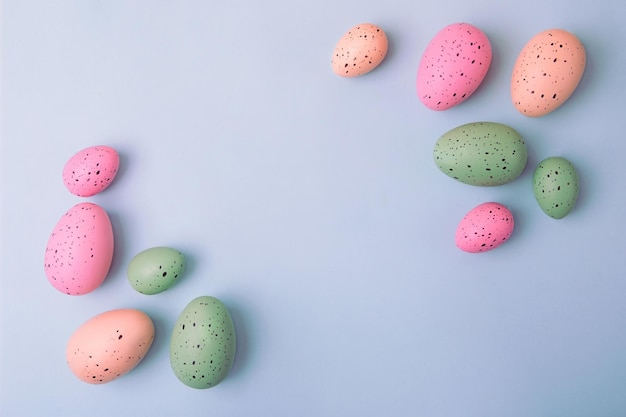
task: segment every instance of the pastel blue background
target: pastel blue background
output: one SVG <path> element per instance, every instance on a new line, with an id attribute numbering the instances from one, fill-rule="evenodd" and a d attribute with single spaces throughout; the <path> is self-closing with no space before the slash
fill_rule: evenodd
<path id="1" fill-rule="evenodd" d="M 4 0 L 2 7 L 1 290 L 2 321 L 0 415 L 5 416 L 422 416 L 435 417 L 626 416 L 626 294 L 624 93 L 626 89 L 626 9 L 623 0 L 503 2 L 499 0 L 381 1 L 238 1 Z M 117 240 L 111 273 L 101 288 L 83 297 L 68 297 L 49 286 L 43 271 L 43 255 L 50 231 L 66 210 L 84 200 L 96 202 L 109 212 Z M 565 105 L 545 118 L 531 119 L 518 114 L 510 102 L 509 85 L 514 60 L 525 43 L 538 32 L 556 26 L 574 32 L 588 48 L 588 66 L 579 88 Z M 154 319 L 157 335 L 148 356 L 131 374 L 104 386 L 85 385 L 71 374 L 65 363 L 65 343 L 77 326 L 99 312 L 122 307 L 141 308 Z M 230 308 L 240 342 L 233 371 L 219 387 L 200 391 L 183 386 L 171 372 L 167 351 L 171 328 L 185 305 L 199 294 L 217 296 Z M 416 99 L 415 76 L 421 53 L 434 34 L 448 24 L 463 21 L 479 26 L 491 40 L 495 57 L 483 85 L 467 102 L 446 112 L 431 112 Z M 439 172 L 432 160 L 433 144 L 446 130 L 475 120 L 508 123 L 526 138 L 530 157 L 524 175 L 504 187 L 480 188 L 457 183 Z M 331 73 L 330 60 L 335 43 L 351 26 L 365 21 L 380 25 L 389 35 L 390 51 L 382 66 L 364 77 L 346 80 Z M 490 253 L 471 255 L 456 249 L 453 237 L 458 222 L 469 209 L 488 200 L 508 205 L 516 217 L 516 232 L 506 244 Z M 565 156 L 577 167 L 582 182 L 578 207 L 559 222 L 542 213 L 533 198 L 531 180 L 535 165 L 547 156 Z M 121 155 L 121 170 L 112 187 L 88 200 L 71 195 L 63 186 L 60 173 L 66 160 L 81 148 L 100 144 L 114 146 Z M 189 266 L 183 281 L 165 293 L 148 297 L 133 291 L 126 280 L 126 266 L 135 253 L 158 244 L 175 247 L 187 255 Z"/>

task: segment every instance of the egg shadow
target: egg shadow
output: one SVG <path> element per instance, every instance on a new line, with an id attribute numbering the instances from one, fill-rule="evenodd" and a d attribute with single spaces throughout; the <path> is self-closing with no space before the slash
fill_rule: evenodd
<path id="1" fill-rule="evenodd" d="M 255 338 L 250 329 L 257 327 L 250 325 L 254 322 L 252 312 L 243 306 L 251 304 L 243 301 L 239 298 L 224 297 L 220 299 L 227 307 L 231 316 L 235 328 L 236 342 L 236 350 L 233 365 L 229 373 L 229 377 L 234 379 L 242 374 L 251 361 Z"/>
<path id="2" fill-rule="evenodd" d="M 389 62 L 394 60 L 394 59 L 397 54 L 395 47 L 396 43 L 395 40 L 394 35 L 385 30 L 385 34 L 387 38 L 387 51 L 383 60 L 379 65 L 379 67 L 383 67 L 389 65 Z"/>
<path id="3" fill-rule="evenodd" d="M 144 384 L 140 381 L 151 381 L 157 378 L 161 381 L 166 373 L 172 374 L 169 364 L 169 352 L 170 324 L 168 319 L 153 309 L 149 309 L 141 307 L 135 307 L 148 315 L 152 321 L 154 328 L 154 338 L 150 347 L 141 360 L 126 374 L 124 374 L 113 382 L 110 386 L 115 388 L 116 391 L 120 389 L 125 390 L 133 390 L 137 393 L 142 391 L 136 391 L 138 384 Z"/>
<path id="4" fill-rule="evenodd" d="M 115 191 L 118 186 L 117 184 L 124 181 L 124 177 L 125 177 L 128 170 L 128 163 L 127 165 L 128 158 L 127 154 L 119 149 L 116 145 L 106 145 L 114 148 L 118 154 L 119 162 L 118 169 L 113 180 L 107 188 L 102 192 L 108 194 Z"/>
<path id="5" fill-rule="evenodd" d="M 587 166 L 582 164 L 576 165 L 576 161 L 566 157 L 573 164 L 578 176 L 578 196 L 572 209 L 572 211 L 584 210 L 590 203 L 590 201 L 597 201 L 598 197 L 593 197 L 593 195 L 599 187 L 596 180 L 598 178 L 594 175 L 594 171 Z"/>
<path id="6" fill-rule="evenodd" d="M 115 211 L 111 212 L 107 211 L 113 231 L 114 241 L 114 249 L 111 264 L 107 276 L 102 285 L 102 288 L 112 284 L 115 276 L 123 273 L 125 277 L 125 268 L 124 255 L 126 252 L 126 245 L 124 231 L 124 227 L 122 226 L 120 217 Z"/>
<path id="7" fill-rule="evenodd" d="M 460 105 L 464 104 L 473 98 L 476 101 L 483 100 L 482 97 L 488 97 L 490 96 L 497 97 L 503 87 L 498 85 L 500 80 L 502 80 L 504 76 L 504 70 L 506 69 L 505 60 L 500 52 L 503 48 L 503 40 L 496 36 L 490 34 L 490 32 L 485 31 L 484 34 L 488 37 L 491 48 L 491 58 L 488 69 L 484 77 L 477 87 Z"/>
<path id="8" fill-rule="evenodd" d="M 598 85 L 603 81 L 611 78 L 608 73 L 608 66 L 604 65 L 597 65 L 597 62 L 611 62 L 612 60 L 605 46 L 607 41 L 601 37 L 595 32 L 583 32 L 575 35 L 581 40 L 585 49 L 585 66 L 583 74 L 578 84 L 572 93 L 563 104 L 564 105 L 571 101 L 574 102 L 581 100 L 591 100 L 591 95 L 599 90 Z"/>
<path id="9" fill-rule="evenodd" d="M 144 307 L 143 311 L 150 316 L 154 325 L 155 331 L 154 339 L 151 346 L 143 360 L 139 364 L 136 368 L 143 367 L 153 367 L 152 363 L 160 362 L 164 356 L 169 358 L 169 343 L 174 322 L 166 315 L 154 309 L 145 309 Z"/>
<path id="10" fill-rule="evenodd" d="M 195 273 L 198 268 L 198 256 L 191 251 L 187 250 L 187 248 L 183 247 L 180 249 L 176 248 L 183 254 L 184 258 L 185 266 L 182 275 L 178 281 L 174 285 L 171 289 L 175 289 L 181 285 L 185 285 L 184 283 L 188 280 L 192 279 Z"/>

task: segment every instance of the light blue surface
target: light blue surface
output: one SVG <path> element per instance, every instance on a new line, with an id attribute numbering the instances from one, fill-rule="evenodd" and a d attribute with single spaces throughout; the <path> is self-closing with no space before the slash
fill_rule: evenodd
<path id="1" fill-rule="evenodd" d="M 624 118 L 626 9 L 622 0 L 586 2 L 410 1 L 210 2 L 206 1 L 4 1 L 2 13 L 2 237 L 1 284 L 2 331 L 0 413 L 3 417 L 56 416 L 426 416 L 433 417 L 626 416 L 626 246 L 623 242 L 626 193 Z M 68 297 L 49 286 L 43 271 L 43 255 L 50 231 L 64 212 L 82 200 L 64 189 L 60 173 L 66 160 L 78 150 L 98 143 L 113 146 L 121 153 L 121 171 L 111 188 L 90 199 L 109 211 L 117 240 L 112 272 L 99 290 L 81 297 Z M 509 98 L 510 71 L 521 48 L 535 33 L 558 26 L 576 34 L 587 47 L 588 65 L 579 89 L 563 107 L 542 119 L 529 119 L 516 112 Z M 146 359 L 131 373 L 105 386 L 90 386 L 73 377 L 65 363 L 65 345 L 71 333 L 87 319 L 103 311 L 122 307 L 141 308 L 153 318 L 158 335 Z M 472 98 L 456 108 L 438 114 L 422 106 L 415 93 L 415 77 L 421 53 L 434 34 L 445 25 L 462 21 L 479 26 L 491 40 L 495 56 L 486 80 Z M 199 391 L 181 385 L 170 370 L 167 349 L 172 325 L 186 304 L 200 294 L 218 297 L 231 309 L 239 344 L 233 371 L 217 388 Z M 520 178 L 502 187 L 480 188 L 457 183 L 439 172 L 431 158 L 434 143 L 442 133 L 461 124 L 485 120 L 508 124 L 523 135 L 529 148 L 529 164 Z M 335 43 L 347 29 L 360 22 L 378 23 L 390 37 L 390 53 L 379 69 L 358 79 L 343 79 L 331 73 L 330 60 Z M 534 165 L 548 156 L 565 156 L 577 167 L 582 182 L 578 207 L 562 221 L 548 218 L 534 202 L 531 181 Z M 498 201 L 513 210 L 517 227 L 510 241 L 492 252 L 472 256 L 457 249 L 452 236 L 464 213 L 484 201 Z M 162 244 L 185 252 L 190 264 L 181 283 L 160 295 L 146 296 L 134 292 L 126 280 L 125 267 L 138 252 Z"/>

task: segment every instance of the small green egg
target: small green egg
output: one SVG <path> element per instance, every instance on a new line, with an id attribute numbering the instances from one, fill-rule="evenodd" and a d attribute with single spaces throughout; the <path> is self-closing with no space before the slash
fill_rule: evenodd
<path id="1" fill-rule="evenodd" d="M 229 312 L 225 305 L 216 298 L 208 296 L 202 296 L 194 299 L 186 306 L 176 321 L 170 340 L 170 362 L 173 372 L 180 381 L 191 388 L 204 389 L 213 387 L 220 383 L 228 374 L 233 364 L 236 348 L 236 337 L 234 325 Z"/>
<path id="2" fill-rule="evenodd" d="M 434 150 L 434 159 L 437 166 L 444 174 L 463 183 L 479 186 L 495 186 L 505 184 L 514 180 L 523 172 L 527 162 L 527 149 L 523 138 L 512 128 L 503 124 L 491 122 L 478 122 L 461 125 L 443 134 L 436 142 Z"/>
<path id="3" fill-rule="evenodd" d="M 130 262 L 128 266 L 127 273 L 128 280 L 131 286 L 137 291 L 143 294 L 150 295 L 160 293 L 168 289 L 176 283 L 180 278 L 185 268 L 185 259 L 183 254 L 178 250 L 167 247 L 154 247 L 143 251 L 136 255 Z"/>
<path id="4" fill-rule="evenodd" d="M 575 205 L 578 197 L 579 189 L 579 179 L 575 168 L 569 161 L 561 157 L 549 157 L 539 163 L 534 172 L 533 179 L 533 192 L 540 208 L 549 216 L 556 219 L 561 219 L 571 212 Z"/>

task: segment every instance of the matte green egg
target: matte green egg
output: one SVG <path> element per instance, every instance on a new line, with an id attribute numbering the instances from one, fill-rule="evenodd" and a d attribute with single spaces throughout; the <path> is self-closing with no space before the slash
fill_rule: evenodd
<path id="1" fill-rule="evenodd" d="M 170 362 L 173 372 L 180 381 L 190 387 L 200 389 L 211 388 L 221 382 L 227 375 L 233 364 L 236 348 L 236 338 L 234 325 L 231 317 L 225 305 L 216 298 L 208 296 L 202 296 L 192 300 L 185 308 L 177 320 L 170 341 Z"/>
<path id="2" fill-rule="evenodd" d="M 175 249 L 167 247 L 154 247 L 143 251 L 138 254 L 130 261 L 127 271 L 127 275 L 129 282 L 134 289 L 142 294 L 151 295 L 159 293 L 168 289 L 180 279 L 185 268 L 185 259 L 183 254 L 179 251 Z"/>
<path id="3" fill-rule="evenodd" d="M 574 207 L 578 198 L 579 188 L 579 179 L 575 168 L 569 161 L 561 157 L 549 157 L 539 163 L 534 172 L 533 179 L 533 192 L 540 208 L 549 216 L 556 219 L 560 219 L 566 216 Z"/>
<path id="4" fill-rule="evenodd" d="M 527 162 L 527 149 L 524 139 L 512 128 L 503 124 L 491 122 L 476 122 L 459 126 L 443 134 L 437 141 L 434 148 L 434 159 L 437 166 L 446 175 L 463 183 L 479 186 L 497 186 L 513 181 L 523 172 Z"/>

